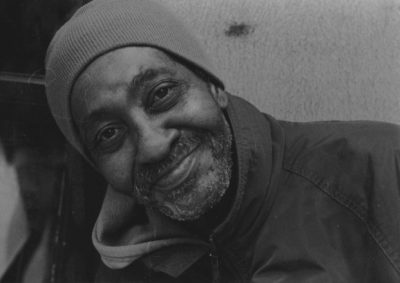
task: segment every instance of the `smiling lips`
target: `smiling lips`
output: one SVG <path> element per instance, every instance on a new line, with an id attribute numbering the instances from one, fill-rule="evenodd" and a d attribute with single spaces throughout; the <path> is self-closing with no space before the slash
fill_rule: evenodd
<path id="1" fill-rule="evenodd" d="M 183 184 L 192 174 L 191 173 L 195 171 L 196 163 L 196 148 L 184 158 L 176 164 L 156 181 L 153 185 L 154 189 L 158 191 L 162 191 L 167 192 L 171 191 Z"/>

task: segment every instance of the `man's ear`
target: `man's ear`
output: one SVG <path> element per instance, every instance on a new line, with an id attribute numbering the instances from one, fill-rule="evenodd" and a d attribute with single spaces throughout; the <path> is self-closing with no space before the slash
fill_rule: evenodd
<path id="1" fill-rule="evenodd" d="M 213 84 L 210 84 L 210 91 L 214 99 L 221 108 L 224 109 L 228 106 L 229 99 L 228 98 L 228 94 L 223 90 L 217 87 Z"/>

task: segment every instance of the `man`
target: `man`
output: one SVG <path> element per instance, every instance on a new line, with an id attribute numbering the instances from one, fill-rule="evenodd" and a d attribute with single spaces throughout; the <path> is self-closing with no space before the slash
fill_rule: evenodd
<path id="1" fill-rule="evenodd" d="M 191 35 L 161 6 L 150 1 L 130 0 L 96 0 L 81 8 L 57 33 L 49 46 L 46 62 L 46 88 L 50 107 L 59 126 L 67 138 L 108 181 L 109 187 L 92 235 L 94 245 L 100 254 L 105 265 L 100 268 L 97 279 L 101 282 L 400 282 L 400 128 L 394 125 L 374 122 L 337 122 L 297 123 L 278 121 L 241 99 L 227 93 L 207 58 Z"/>

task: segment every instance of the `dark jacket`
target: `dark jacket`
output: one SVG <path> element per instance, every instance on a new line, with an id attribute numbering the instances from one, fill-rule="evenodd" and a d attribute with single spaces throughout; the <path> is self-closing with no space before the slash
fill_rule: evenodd
<path id="1" fill-rule="evenodd" d="M 232 96 L 227 112 L 234 133 L 237 173 L 233 181 L 236 185 L 235 199 L 227 218 L 206 241 L 181 229 L 178 224 L 169 224 L 169 220 L 159 215 L 149 217 L 147 229 L 127 228 L 127 220 L 114 222 L 119 216 L 128 220 L 135 209 L 122 213 L 114 213 L 129 204 L 116 208 L 116 200 L 106 201 L 93 234 L 94 242 L 106 264 L 114 269 L 103 266 L 98 273 L 99 282 L 271 282 L 275 283 L 304 282 L 400 283 L 400 127 L 391 124 L 376 122 L 322 122 L 300 123 L 279 121 L 259 111 L 242 99 Z M 131 242 L 141 232 L 148 235 Z M 113 219 L 106 219 L 112 210 Z M 131 227 L 136 225 L 129 220 Z M 138 245 L 142 248 L 138 254 Z"/>

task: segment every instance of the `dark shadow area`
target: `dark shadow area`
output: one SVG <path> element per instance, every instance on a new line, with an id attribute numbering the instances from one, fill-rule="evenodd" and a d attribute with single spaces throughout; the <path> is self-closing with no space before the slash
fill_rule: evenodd
<path id="1" fill-rule="evenodd" d="M 0 71 L 25 73 L 30 74 L 44 74 L 44 60 L 47 47 L 54 33 L 72 14 L 76 9 L 89 1 L 85 0 L 22 0 L 18 1 L 8 0 L 2 0 L 0 3 L 0 29 L 3 44 L 0 45 Z"/>
<path id="2" fill-rule="evenodd" d="M 0 140 L 5 154 L 6 162 L 14 167 L 17 173 L 20 192 L 27 220 L 29 233 L 28 238 L 0 282 L 36 282 L 40 279 L 44 282 L 89 282 L 93 280 L 98 262 L 98 256 L 91 243 L 91 231 L 102 201 L 106 185 L 102 178 L 84 161 L 76 151 L 69 146 L 55 124 L 47 105 L 43 86 L 22 83 L 0 82 Z M 42 270 L 37 270 L 38 277 L 31 281 L 26 279 L 27 274 L 36 265 L 42 266 Z M 44 258 L 36 255 L 44 253 Z"/>
<path id="3" fill-rule="evenodd" d="M 16 256 L 10 264 L 0 282 L 92 282 L 99 262 L 99 258 L 91 243 L 91 231 L 103 198 L 106 185 L 102 178 L 86 163 L 74 149 L 69 146 L 55 124 L 47 104 L 43 83 L 45 51 L 54 33 L 73 13 L 77 8 L 90 1 L 84 0 L 0 0 L 0 31 L 3 37 L 0 47 L 0 144 L 4 151 L 5 163 L 14 168 L 18 178 L 18 184 L 28 227 L 26 240 Z"/>

